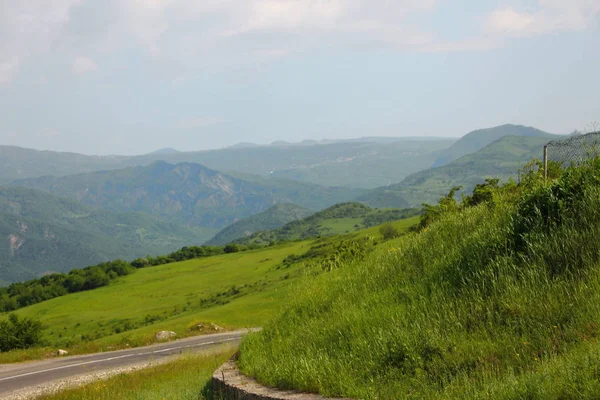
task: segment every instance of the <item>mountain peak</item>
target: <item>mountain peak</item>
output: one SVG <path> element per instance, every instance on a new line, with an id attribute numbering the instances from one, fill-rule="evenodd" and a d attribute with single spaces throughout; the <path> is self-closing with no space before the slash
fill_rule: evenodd
<path id="1" fill-rule="evenodd" d="M 152 152 L 147 154 L 153 155 L 160 154 L 171 154 L 180 153 L 180 151 L 170 147 L 166 147 Z"/>

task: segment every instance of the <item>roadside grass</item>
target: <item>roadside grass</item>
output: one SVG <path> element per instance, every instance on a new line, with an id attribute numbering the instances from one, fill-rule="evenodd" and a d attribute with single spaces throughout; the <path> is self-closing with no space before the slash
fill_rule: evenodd
<path id="1" fill-rule="evenodd" d="M 172 400 L 204 400 L 205 388 L 209 382 L 215 370 L 234 354 L 235 348 L 227 346 L 211 354 L 197 355 L 185 355 L 177 360 L 129 373 L 123 373 L 104 380 L 100 380 L 80 387 L 63 390 L 57 393 L 38 397 L 39 400 L 159 400 L 167 399 Z"/>
<path id="2" fill-rule="evenodd" d="M 216 332 L 210 324 L 215 324 L 227 330 L 261 326 L 271 319 L 288 301 L 289 295 L 299 283 L 313 275 L 302 261 L 281 268 L 283 260 L 290 255 L 301 255 L 309 251 L 316 242 L 329 244 L 332 249 L 341 241 L 369 236 L 379 238 L 378 228 L 374 227 L 347 235 L 330 237 L 324 239 L 293 242 L 262 249 L 186 261 L 141 269 L 130 275 L 120 278 L 108 286 L 89 291 L 70 294 L 18 310 L 16 315 L 38 319 L 46 326 L 43 339 L 47 347 L 0 353 L 0 363 L 8 363 L 52 357 L 57 348 L 67 349 L 71 355 L 91 353 L 154 344 L 154 334 L 162 329 L 176 332 L 179 338 Z M 403 232 L 416 223 L 416 219 L 393 222 Z M 205 327 L 201 330 L 195 329 L 200 323 Z"/>
<path id="3" fill-rule="evenodd" d="M 424 398 L 433 399 L 474 398 L 537 399 L 598 398 L 600 344 L 600 159 L 589 166 L 565 172 L 559 179 L 546 185 L 533 180 L 530 187 L 509 186 L 495 193 L 492 202 L 445 213 L 423 231 L 387 242 L 364 260 L 352 262 L 300 285 L 284 310 L 260 332 L 248 336 L 240 347 L 240 366 L 242 371 L 269 386 L 364 399 Z"/>

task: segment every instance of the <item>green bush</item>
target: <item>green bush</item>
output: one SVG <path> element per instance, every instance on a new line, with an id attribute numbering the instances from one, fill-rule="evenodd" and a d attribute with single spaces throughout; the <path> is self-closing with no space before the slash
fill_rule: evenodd
<path id="1" fill-rule="evenodd" d="M 35 346 L 40 344 L 43 327 L 39 321 L 28 318 L 20 318 L 15 314 L 9 314 L 8 319 L 4 321 L 0 321 L 0 351 L 4 352 L 16 349 L 24 349 Z"/>
<path id="2" fill-rule="evenodd" d="M 400 233 L 397 228 L 396 229 L 392 223 L 387 223 L 383 225 L 382 225 L 379 230 L 383 240 L 385 241 L 393 239 L 399 236 L 401 234 Z"/>

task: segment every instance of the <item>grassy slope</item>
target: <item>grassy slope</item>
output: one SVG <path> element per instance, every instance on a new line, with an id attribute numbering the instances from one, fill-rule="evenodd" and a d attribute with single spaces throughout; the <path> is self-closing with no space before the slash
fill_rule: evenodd
<path id="1" fill-rule="evenodd" d="M 171 164 L 159 161 L 148 166 L 73 175 L 60 178 L 46 177 L 17 181 L 16 185 L 49 191 L 53 193 L 78 200 L 86 204 L 119 212 L 134 211 L 142 212 L 186 225 L 216 228 L 222 228 L 240 219 L 260 212 L 277 203 L 294 203 L 307 208 L 318 210 L 343 201 L 348 201 L 363 192 L 356 189 L 323 187 L 313 184 L 282 179 L 268 179 L 257 177 L 250 179 L 241 179 L 192 163 Z"/>
<path id="2" fill-rule="evenodd" d="M 451 188 L 457 186 L 463 186 L 463 192 L 470 192 L 476 184 L 481 183 L 487 178 L 493 177 L 505 180 L 509 178 L 517 178 L 520 168 L 531 159 L 542 157 L 541 148 L 550 140 L 546 137 L 512 136 L 506 136 L 474 153 L 464 156 L 446 165 L 422 171 L 409 176 L 400 183 L 376 189 L 359 199 L 372 207 L 403 207 L 419 205 L 424 202 L 435 203 L 438 198 L 448 193 Z"/>
<path id="3" fill-rule="evenodd" d="M 48 193 L 31 189 L 11 187 L 0 187 L 0 280 L 13 281 L 30 279 L 49 272 L 63 272 L 118 258 L 132 259 L 150 254 L 154 255 L 166 253 L 186 245 L 203 243 L 213 230 L 198 228 L 188 228 L 172 223 L 157 221 L 146 215 L 135 213 L 116 213 L 85 206 L 77 202 L 52 195 Z M 21 247 L 10 247 L 11 237 L 19 243 Z"/>
<path id="4" fill-rule="evenodd" d="M 262 326 L 287 302 L 289 292 L 306 273 L 302 262 L 281 267 L 283 260 L 290 255 L 303 255 L 314 245 L 315 241 L 301 241 L 258 250 L 187 261 L 142 269 L 108 286 L 91 291 L 72 294 L 37 304 L 17 311 L 17 315 L 38 318 L 47 326 L 44 339 L 51 347 L 70 347 L 74 354 L 101 350 L 117 346 L 149 344 L 153 341 L 152 336 L 157 331 L 166 329 L 176 331 L 180 337 L 197 333 L 188 329 L 202 322 L 212 322 L 221 326 L 234 328 Z M 10 362 L 43 356 L 48 351 L 43 349 L 3 353 L 0 362 Z M 340 240 L 367 235 L 378 237 L 378 228 L 374 227 L 346 236 L 321 239 L 333 247 Z M 415 218 L 395 222 L 401 232 L 416 222 Z"/>
<path id="5" fill-rule="evenodd" d="M 156 400 L 164 399 L 193 400 L 204 400 L 207 388 L 214 371 L 228 359 L 236 351 L 231 347 L 224 347 L 212 354 L 206 355 L 186 355 L 175 361 L 126 374 L 120 374 L 104 381 L 98 381 L 76 388 L 62 390 L 54 394 L 37 397 L 38 400 Z"/>
<path id="6" fill-rule="evenodd" d="M 258 232 L 245 238 L 239 239 L 238 242 L 246 244 L 266 244 L 273 242 L 294 240 L 325 236 L 336 235 L 353 232 L 389 221 L 399 220 L 405 218 L 409 218 L 418 214 L 419 209 L 390 209 L 376 210 L 359 203 L 341 203 L 311 215 L 303 219 L 291 222 L 278 229 L 262 232 Z"/>
<path id="7" fill-rule="evenodd" d="M 222 230 L 209 241 L 205 244 L 212 245 L 223 245 L 231 242 L 237 239 L 243 238 L 259 231 L 273 230 L 281 227 L 290 222 L 310 216 L 313 212 L 302 207 L 291 204 L 278 204 L 262 212 L 236 222 Z"/>
<path id="8" fill-rule="evenodd" d="M 445 215 L 423 232 L 398 239 L 364 262 L 347 265 L 300 288 L 290 305 L 260 333 L 250 336 L 241 347 L 241 366 L 244 371 L 270 385 L 366 399 L 412 398 L 539 399 L 596 398 L 599 390 L 598 365 L 600 358 L 600 248 L 600 165 L 599 161 L 594 168 L 565 176 L 548 187 L 539 181 L 521 195 L 513 189 L 495 197 L 495 206 L 481 205 Z"/>

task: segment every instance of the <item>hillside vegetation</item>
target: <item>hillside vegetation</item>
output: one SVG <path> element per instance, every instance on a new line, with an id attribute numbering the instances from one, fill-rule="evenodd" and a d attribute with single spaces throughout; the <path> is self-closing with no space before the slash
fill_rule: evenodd
<path id="1" fill-rule="evenodd" d="M 273 230 L 279 228 L 292 221 L 302 219 L 310 216 L 313 212 L 305 208 L 292 204 L 286 203 L 273 206 L 263 212 L 238 221 L 222 230 L 209 241 L 205 244 L 212 245 L 221 245 L 229 243 L 235 240 L 249 236 L 256 232 L 261 231 Z"/>
<path id="2" fill-rule="evenodd" d="M 359 195 L 359 190 L 343 188 L 328 188 L 312 184 L 280 179 L 264 179 L 256 176 L 251 179 L 242 179 L 209 169 L 199 164 L 188 163 L 174 164 L 159 161 L 148 166 L 67 176 L 62 178 L 44 177 L 14 182 L 16 185 L 34 188 L 78 200 L 86 204 L 119 212 L 133 211 L 142 212 L 161 218 L 192 226 L 200 226 L 214 228 L 222 228 L 240 219 L 260 212 L 277 203 L 294 203 L 307 208 L 318 210 L 339 202 L 346 201 Z"/>
<path id="3" fill-rule="evenodd" d="M 240 364 L 243 371 L 269 385 L 321 393 L 325 395 L 370 399 L 414 398 L 443 399 L 596 399 L 600 390 L 598 367 L 600 360 L 600 241 L 600 158 L 586 165 L 564 171 L 552 169 L 548 184 L 536 173 L 523 177 L 520 185 L 511 184 L 498 188 L 495 181 L 477 187 L 473 195 L 459 205 L 450 196 L 443 198 L 437 206 L 429 208 L 423 218 L 422 230 L 391 242 L 362 261 L 349 262 L 299 288 L 283 311 L 259 333 L 251 335 L 242 343 Z"/>
<path id="4" fill-rule="evenodd" d="M 474 153 L 462 157 L 446 165 L 421 171 L 407 177 L 400 183 L 376 189 L 358 199 L 373 207 L 406 207 L 420 205 L 425 202 L 430 203 L 435 201 L 454 187 L 461 186 L 464 192 L 468 193 L 478 184 L 483 183 L 488 177 L 505 181 L 511 178 L 517 180 L 522 166 L 533 158 L 542 159 L 542 147 L 550 140 L 546 137 L 526 136 L 505 136 Z"/>
<path id="5" fill-rule="evenodd" d="M 482 149 L 492 143 L 506 136 L 533 137 L 545 138 L 546 142 L 551 140 L 557 136 L 542 131 L 535 128 L 519 125 L 506 124 L 496 127 L 486 129 L 482 129 L 471 132 L 464 136 L 454 143 L 448 148 L 442 151 L 433 164 L 433 167 L 443 166 L 468 154 L 474 153 Z"/>
<path id="6" fill-rule="evenodd" d="M 214 331 L 211 323 L 226 328 L 238 328 L 262 326 L 288 301 L 288 295 L 299 282 L 319 275 L 352 257 L 363 257 L 382 243 L 378 226 L 355 233 L 316 240 L 299 241 L 248 251 L 230 253 L 142 268 L 130 274 L 115 278 L 107 286 L 65 295 L 14 311 L 19 317 L 37 319 L 46 327 L 41 339 L 44 344 L 53 348 L 67 348 L 73 354 L 154 343 L 153 334 L 161 330 L 173 330 L 181 337 Z M 50 351 L 44 348 L 0 354 L 0 362 L 11 362 L 42 357 Z M 402 233 L 418 222 L 417 218 L 393 222 L 398 232 Z M 0 320 L 8 314 L 0 314 Z"/>
<path id="7" fill-rule="evenodd" d="M 262 245 L 284 241 L 289 241 L 348 233 L 382 224 L 389 221 L 401 220 L 416 216 L 420 213 L 420 209 L 372 209 L 360 203 L 340 203 L 302 219 L 291 222 L 278 229 L 260 232 L 235 241 L 247 245 Z"/>
<path id="8" fill-rule="evenodd" d="M 52 272 L 65 272 L 75 268 L 79 268 L 118 258 L 132 259 L 140 256 L 163 254 L 185 245 L 199 244 L 208 239 L 213 231 L 209 229 L 190 228 L 167 222 L 157 221 L 146 215 L 138 213 L 117 213 L 85 206 L 80 203 L 37 190 L 15 187 L 0 187 L 0 283 L 7 283 L 29 279 Z"/>

